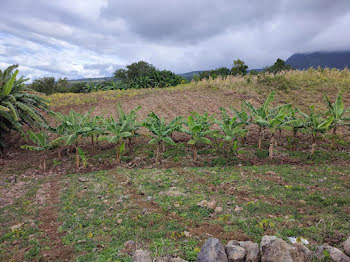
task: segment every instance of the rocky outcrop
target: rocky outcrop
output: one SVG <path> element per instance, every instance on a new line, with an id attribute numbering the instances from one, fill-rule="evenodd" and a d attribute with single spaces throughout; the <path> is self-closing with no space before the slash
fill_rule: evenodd
<path id="1" fill-rule="evenodd" d="M 209 238 L 205 243 L 198 254 L 197 258 L 197 262 L 228 262 L 228 258 L 227 257 L 224 246 L 222 245 L 218 239 L 214 238 Z"/>

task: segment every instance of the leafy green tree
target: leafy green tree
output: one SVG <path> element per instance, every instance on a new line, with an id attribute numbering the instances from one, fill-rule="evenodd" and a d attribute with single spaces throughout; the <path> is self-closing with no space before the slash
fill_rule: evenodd
<path id="1" fill-rule="evenodd" d="M 237 152 L 238 142 L 238 138 L 241 137 L 245 136 L 247 134 L 247 130 L 245 129 L 245 125 L 241 122 L 236 121 L 239 119 L 236 116 L 232 117 L 229 116 L 226 110 L 226 109 L 221 107 L 220 109 L 221 113 L 221 120 L 216 120 L 215 122 L 220 128 L 224 135 L 222 137 L 224 140 L 230 143 L 230 151 L 235 153 Z"/>
<path id="2" fill-rule="evenodd" d="M 181 117 L 177 117 L 171 121 L 172 122 L 167 123 L 164 118 L 159 117 L 153 112 L 149 114 L 147 119 L 143 122 L 143 126 L 147 128 L 152 134 L 152 138 L 149 142 L 149 144 L 156 144 L 156 163 L 160 163 L 160 151 L 165 151 L 165 144 L 172 145 L 176 145 L 172 138 L 172 133 L 181 129 L 182 124 Z"/>
<path id="3" fill-rule="evenodd" d="M 40 167 L 45 173 L 47 167 L 46 162 L 47 156 L 45 152 L 46 151 L 51 149 L 54 147 L 52 143 L 50 141 L 47 133 L 43 131 L 36 133 L 32 132 L 34 131 L 29 130 L 27 133 L 28 138 L 35 144 L 35 146 L 29 145 L 24 145 L 20 147 L 23 149 L 33 151 L 44 151 L 44 153 L 40 161 Z"/>
<path id="4" fill-rule="evenodd" d="M 47 101 L 39 96 L 32 93 L 30 89 L 23 84 L 28 80 L 22 77 L 18 79 L 16 78 L 18 74 L 18 65 L 14 65 L 7 68 L 3 71 L 0 70 L 0 153 L 5 146 L 4 135 L 11 130 L 15 130 L 23 134 L 23 125 L 27 125 L 31 127 L 39 127 L 46 126 L 46 122 L 41 112 L 48 112 Z"/>
<path id="5" fill-rule="evenodd" d="M 115 72 L 115 78 L 119 79 L 123 81 L 128 82 L 133 79 L 143 76 L 149 75 L 151 73 L 157 69 L 154 66 L 147 62 L 143 61 L 140 61 L 126 66 L 127 69 L 120 69 Z"/>
<path id="6" fill-rule="evenodd" d="M 276 62 L 272 66 L 265 68 L 265 72 L 266 71 L 270 73 L 276 74 L 282 71 L 288 71 L 293 69 L 291 65 L 286 64 L 285 61 L 279 58 L 278 58 Z"/>
<path id="7" fill-rule="evenodd" d="M 207 144 L 212 144 L 211 139 L 207 138 L 218 132 L 209 129 L 213 124 L 213 117 L 209 117 L 207 112 L 202 115 L 194 111 L 184 122 L 185 127 L 180 130 L 188 135 L 192 138 L 188 142 L 192 149 L 193 155 L 193 161 L 196 162 L 198 157 L 197 148 L 198 144 L 202 143 Z"/>
<path id="8" fill-rule="evenodd" d="M 30 88 L 38 92 L 48 94 L 46 95 L 51 94 L 56 92 L 56 87 L 55 78 L 53 77 L 45 77 L 43 78 L 36 79 L 30 84 Z"/>
<path id="9" fill-rule="evenodd" d="M 241 60 L 239 59 L 233 61 L 233 67 L 231 69 L 231 74 L 236 76 L 237 75 L 246 75 L 247 73 L 248 66 Z"/>
<path id="10" fill-rule="evenodd" d="M 57 112 L 51 112 L 60 122 L 56 128 L 50 129 L 60 136 L 51 142 L 55 145 L 63 142 L 67 145 L 74 145 L 76 153 L 76 168 L 78 169 L 80 166 L 80 158 L 82 154 L 82 150 L 79 147 L 81 141 L 83 137 L 87 137 L 90 136 L 93 129 L 90 125 L 91 120 L 90 117 L 92 109 L 83 115 L 74 110 L 70 110 L 70 111 L 67 115 Z"/>
<path id="11" fill-rule="evenodd" d="M 336 135 L 336 131 L 338 126 L 340 126 L 345 125 L 350 126 L 350 117 L 349 112 L 350 114 L 350 108 L 345 109 L 345 108 L 342 97 L 342 92 L 338 93 L 338 94 L 334 103 L 331 102 L 329 98 L 325 95 L 323 95 L 324 99 L 327 104 L 328 110 L 327 115 L 329 116 L 333 116 L 333 121 L 332 125 L 333 131 L 333 135 Z"/>

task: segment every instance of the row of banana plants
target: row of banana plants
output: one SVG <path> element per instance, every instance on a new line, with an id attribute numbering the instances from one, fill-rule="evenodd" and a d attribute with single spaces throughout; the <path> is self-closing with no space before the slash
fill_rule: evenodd
<path id="1" fill-rule="evenodd" d="M 175 145 L 173 138 L 174 132 L 181 132 L 187 134 L 189 138 L 188 143 L 193 153 L 193 161 L 197 161 L 197 149 L 200 144 L 211 144 L 216 139 L 221 139 L 221 143 L 229 153 L 236 155 L 240 139 L 243 143 L 248 133 L 248 126 L 252 124 L 258 126 L 257 148 L 262 149 L 262 141 L 268 131 L 270 135 L 269 157 L 273 159 L 276 145 L 276 132 L 287 130 L 293 133 L 296 138 L 299 132 L 309 134 L 311 143 L 311 154 L 314 153 L 318 137 L 332 129 L 335 136 L 338 126 L 350 126 L 349 108 L 345 110 L 341 92 L 333 104 L 328 97 L 324 96 L 328 109 L 325 113 L 316 112 L 314 106 L 310 106 L 308 114 L 289 104 L 273 107 L 272 104 L 275 93 L 271 92 L 260 107 L 256 107 L 247 101 L 242 100 L 241 110 L 220 108 L 222 118 L 218 119 L 207 113 L 200 114 L 194 111 L 186 118 L 179 116 L 170 121 L 160 117 L 152 111 L 147 118 L 140 122 L 136 118 L 136 113 L 142 107 L 138 107 L 126 114 L 118 104 L 117 107 L 118 118 L 98 116 L 91 117 L 92 110 L 84 114 L 80 114 L 73 110 L 66 114 L 51 112 L 58 121 L 58 125 L 36 133 L 29 131 L 28 136 L 35 145 L 23 145 L 23 149 L 43 151 L 66 146 L 74 146 L 76 157 L 76 168 L 80 167 L 82 161 L 84 166 L 86 159 L 85 154 L 81 148 L 82 140 L 87 139 L 91 140 L 91 147 L 93 154 L 97 142 L 104 140 L 115 145 L 116 159 L 117 164 L 121 162 L 121 157 L 127 147 L 132 148 L 134 138 L 139 135 L 140 126 L 146 128 L 150 134 L 149 144 L 156 144 L 155 161 L 159 164 L 161 153 L 165 151 L 167 145 Z M 46 154 L 44 154 L 41 164 L 42 169 L 46 169 Z M 50 138 L 50 133 L 55 135 L 51 140 Z"/>

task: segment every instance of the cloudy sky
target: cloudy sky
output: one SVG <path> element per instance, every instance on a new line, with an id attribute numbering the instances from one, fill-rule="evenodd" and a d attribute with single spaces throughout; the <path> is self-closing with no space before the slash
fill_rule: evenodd
<path id="1" fill-rule="evenodd" d="M 222 66 L 230 67 L 233 60 L 239 58 L 246 62 L 250 68 L 260 68 L 273 63 L 279 57 L 286 60 L 292 53 L 300 52 L 350 50 L 350 0 L 162 0 L 0 0 L 0 69 L 15 63 L 20 64 L 20 72 L 33 79 L 44 76 L 66 77 L 73 79 L 88 77 L 111 76 L 115 70 L 136 61 L 143 60 L 150 62 L 160 69 L 169 69 L 177 73 L 199 70 L 212 69 Z"/>

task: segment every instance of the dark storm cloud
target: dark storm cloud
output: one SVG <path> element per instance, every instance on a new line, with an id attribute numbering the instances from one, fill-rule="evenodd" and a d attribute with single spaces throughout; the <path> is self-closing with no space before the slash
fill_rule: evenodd
<path id="1" fill-rule="evenodd" d="M 237 1 L 227 0 L 178 0 L 174 1 L 154 0 L 83 0 L 77 1 L 65 0 L 55 1 L 33 0 L 2 0 L 0 11 L 0 68 L 16 62 L 23 66 L 22 70 L 32 77 L 51 74 L 73 78 L 112 75 L 115 70 L 126 64 L 140 60 L 146 60 L 161 68 L 165 68 L 180 72 L 231 65 L 233 59 L 241 58 L 252 68 L 262 67 L 272 63 L 279 57 L 285 59 L 296 52 L 307 52 L 323 50 L 340 50 L 349 49 L 350 31 L 348 27 L 350 23 L 350 0 L 264 0 Z"/>

